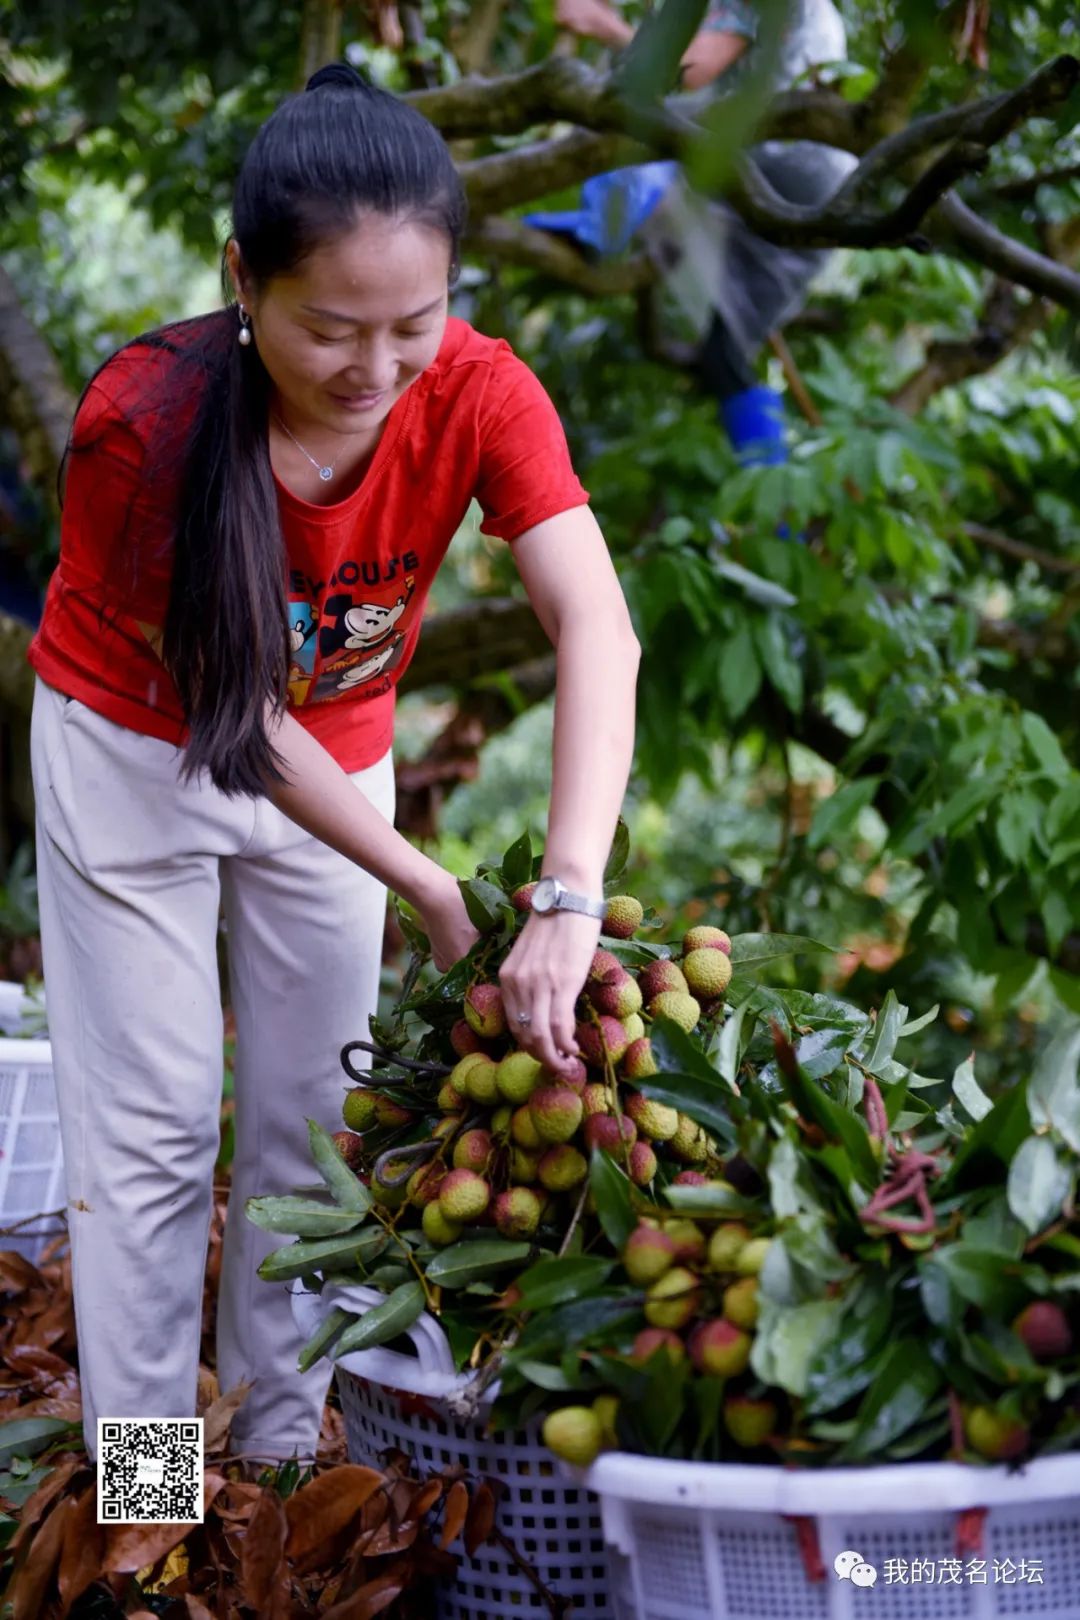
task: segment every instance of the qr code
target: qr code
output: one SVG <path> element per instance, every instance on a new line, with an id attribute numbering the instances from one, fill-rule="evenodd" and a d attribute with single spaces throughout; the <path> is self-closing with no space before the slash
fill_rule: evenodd
<path id="1" fill-rule="evenodd" d="M 98 1524 L 203 1523 L 203 1418 L 98 1419 Z"/>

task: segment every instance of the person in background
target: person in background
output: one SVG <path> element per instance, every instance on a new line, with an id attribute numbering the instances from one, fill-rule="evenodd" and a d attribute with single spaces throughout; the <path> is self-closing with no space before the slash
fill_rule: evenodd
<path id="1" fill-rule="evenodd" d="M 787 460 L 782 397 L 757 379 L 756 366 L 766 338 L 802 308 L 808 285 L 830 257 L 827 251 L 782 248 L 756 235 L 729 206 L 694 194 L 675 163 L 657 162 L 616 171 L 585 182 L 580 210 L 528 215 L 529 224 L 571 234 L 594 252 L 621 252 L 638 233 L 697 339 L 700 382 L 717 400 L 720 419 L 736 451 L 749 463 L 774 464 Z M 761 49 L 758 8 L 749 0 L 722 0 L 710 6 L 682 61 L 682 86 L 703 101 L 738 84 Z M 823 205 L 834 193 L 857 161 L 849 154 L 811 141 L 768 141 L 749 151 L 768 183 L 786 202 Z M 792 0 L 772 79 L 774 92 L 786 88 L 812 67 L 844 59 L 847 43 L 843 22 L 832 0 Z M 620 51 L 632 41 L 635 30 L 609 0 L 556 0 L 556 20 L 562 28 Z"/>
<path id="2" fill-rule="evenodd" d="M 571 465 L 562 424 L 541 383 L 509 347 L 448 314 L 465 212 L 461 183 L 443 139 L 422 115 L 344 66 L 330 66 L 281 104 L 257 134 L 239 170 L 225 264 L 235 303 L 129 342 L 92 377 L 77 409 L 66 464 L 60 558 L 29 658 L 37 674 L 31 735 L 44 970 L 65 1163 L 85 1446 L 96 1460 L 100 1418 L 194 1416 L 205 1267 L 219 1139 L 223 1036 L 216 943 L 223 902 L 236 1029 L 234 1150 L 217 1311 L 217 1374 L 221 1392 L 252 1384 L 232 1423 L 233 1445 L 251 1460 L 314 1459 L 332 1366 L 323 1359 L 301 1376 L 289 1291 L 258 1279 L 260 1261 L 289 1238 L 259 1231 L 244 1214 L 251 1196 L 286 1193 L 315 1179 L 306 1120 L 341 1127 L 341 1047 L 367 1032 L 378 994 L 387 885 L 417 909 L 440 971 L 462 958 L 477 939 L 456 879 L 393 829 L 395 687 L 414 652 L 431 583 L 474 496 L 487 533 L 505 542 L 557 656 L 552 783 L 543 875 L 557 880 L 555 908 L 529 916 L 499 975 L 508 1023 L 521 1045 L 558 1074 L 576 1053 L 575 1010 L 604 917 L 602 876 L 629 775 L 639 648 L 604 540 Z"/>

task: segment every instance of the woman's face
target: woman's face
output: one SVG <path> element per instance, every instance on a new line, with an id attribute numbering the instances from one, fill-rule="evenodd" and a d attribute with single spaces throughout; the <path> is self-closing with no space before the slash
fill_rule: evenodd
<path id="1" fill-rule="evenodd" d="M 368 433 L 382 424 L 397 400 L 438 354 L 447 318 L 450 247 L 445 235 L 432 226 L 374 213 L 364 215 L 349 232 L 312 252 L 293 273 L 275 277 L 258 293 L 246 280 L 235 241 L 228 245 L 229 264 L 239 299 L 250 312 L 255 344 L 277 392 L 277 407 L 294 430 L 316 427 L 341 435 Z"/>

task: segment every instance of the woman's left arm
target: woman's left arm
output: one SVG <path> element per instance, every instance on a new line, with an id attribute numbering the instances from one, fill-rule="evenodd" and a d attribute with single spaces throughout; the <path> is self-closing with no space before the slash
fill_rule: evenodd
<path id="1" fill-rule="evenodd" d="M 625 793 L 634 746 L 636 680 L 641 651 L 604 538 L 589 507 L 579 505 L 533 526 L 511 542 L 512 553 L 537 616 L 556 649 L 556 685 L 551 799 L 542 874 L 558 877 L 567 887 L 597 898 L 603 894 L 603 873 Z M 576 1055 L 574 1004 L 584 985 L 601 928 L 600 921 L 570 911 L 530 916 L 499 975 L 509 1022 L 520 1044 L 553 1071 L 566 1070 L 566 1057 Z M 528 1013 L 531 1023 L 519 1027 L 517 1014 Z"/>

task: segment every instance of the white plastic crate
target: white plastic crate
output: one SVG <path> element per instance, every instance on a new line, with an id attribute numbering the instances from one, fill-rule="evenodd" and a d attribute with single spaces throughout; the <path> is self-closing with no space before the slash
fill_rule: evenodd
<path id="1" fill-rule="evenodd" d="M 542 1440 L 537 1419 L 512 1432 L 486 1434 L 484 1416 L 465 1424 L 449 1416 L 445 1399 L 471 1380 L 455 1372 L 451 1349 L 438 1322 L 424 1313 L 409 1332 L 416 1356 L 380 1349 L 346 1354 L 334 1362 L 350 1461 L 372 1465 L 388 1447 L 410 1454 L 422 1475 L 453 1464 L 501 1484 L 496 1525 L 550 1590 L 571 1601 L 571 1620 L 614 1620 L 608 1594 L 608 1573 L 597 1498 L 558 1468 Z M 551 1609 L 503 1547 L 486 1544 L 470 1559 L 459 1542 L 453 1549 L 460 1555 L 457 1579 L 439 1586 L 437 1620 L 504 1620 L 508 1615 L 550 1620 Z M 327 1284 L 320 1295 L 307 1292 L 300 1278 L 291 1285 L 294 1318 L 306 1340 L 337 1305 L 361 1314 L 384 1298 L 376 1289 Z"/>
<path id="2" fill-rule="evenodd" d="M 1080 1453 L 1040 1459 L 1021 1471 L 950 1463 L 894 1465 L 855 1469 L 792 1470 L 769 1466 L 686 1463 L 608 1452 L 579 1477 L 599 1494 L 611 1575 L 611 1599 L 616 1620 L 854 1620 L 1003 1620 L 1007 1617 L 1080 1620 Z M 825 1578 L 809 1579 L 791 1518 L 807 1518 L 816 1533 Z M 980 1551 L 957 1556 L 958 1515 L 971 1508 L 985 1508 Z M 836 1573 L 835 1561 L 841 1553 L 857 1554 L 877 1572 L 873 1584 L 861 1585 Z"/>
<path id="3" fill-rule="evenodd" d="M 8 1034 L 28 1025 L 39 1007 L 27 997 L 20 985 L 0 981 L 0 1075 L 0 1228 L 65 1207 L 66 1196 L 59 1115 L 53 1076 L 51 1043 L 41 1038 L 13 1038 Z M 65 1229 L 62 1218 L 36 1219 L 15 1234 L 0 1237 L 0 1249 L 14 1250 L 35 1263 L 48 1243 Z"/>

